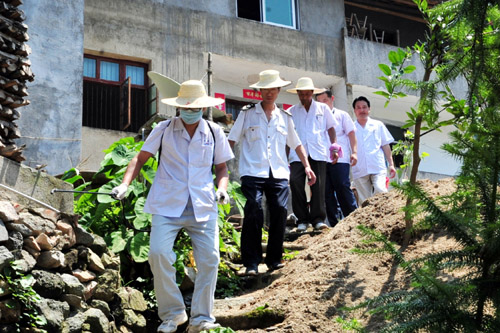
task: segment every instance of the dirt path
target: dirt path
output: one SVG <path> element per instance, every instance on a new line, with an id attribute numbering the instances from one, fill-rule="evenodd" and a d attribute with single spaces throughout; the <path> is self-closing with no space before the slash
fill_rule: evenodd
<path id="1" fill-rule="evenodd" d="M 216 300 L 216 314 L 217 321 L 240 332 L 341 332 L 341 326 L 334 320 L 341 314 L 340 307 L 355 305 L 363 300 L 397 289 L 409 287 L 409 281 L 393 264 L 389 256 L 364 257 L 349 252 L 362 238 L 356 226 L 360 224 L 374 228 L 389 237 L 394 242 L 400 243 L 404 230 L 403 214 L 401 210 L 406 200 L 394 190 L 371 198 L 360 208 L 354 212 L 335 227 L 324 231 L 319 235 L 314 236 L 304 235 L 290 245 L 305 248 L 281 270 L 259 276 L 259 288 L 230 300 Z M 405 257 L 412 258 L 426 253 L 440 251 L 457 245 L 443 233 L 428 233 L 421 236 L 413 242 L 405 252 Z M 448 179 L 435 182 L 426 180 L 421 181 L 427 192 L 436 195 L 447 194 L 454 190 L 453 179 Z M 369 332 L 376 332 L 380 326 L 380 321 L 360 312 L 355 316 L 368 326 Z M 269 310 L 268 321 L 260 320 L 261 324 L 252 320 L 248 313 L 260 307 L 262 313 Z"/>

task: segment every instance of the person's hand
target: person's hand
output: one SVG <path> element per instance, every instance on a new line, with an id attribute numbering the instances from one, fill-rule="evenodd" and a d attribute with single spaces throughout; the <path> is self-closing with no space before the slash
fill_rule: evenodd
<path id="1" fill-rule="evenodd" d="M 351 166 L 355 166 L 356 165 L 358 160 L 357 155 L 356 153 L 352 153 L 350 159 L 350 164 Z"/>
<path id="2" fill-rule="evenodd" d="M 395 177 L 396 175 L 396 171 L 394 166 L 389 166 L 389 178 L 391 179 Z"/>
<path id="3" fill-rule="evenodd" d="M 127 184 L 123 183 L 118 186 L 114 187 L 111 192 L 112 199 L 113 198 L 117 200 L 122 200 L 125 196 L 127 192 L 128 186 Z"/>
<path id="4" fill-rule="evenodd" d="M 330 157 L 332 161 L 333 164 L 337 163 L 338 159 L 339 158 L 343 157 L 343 153 L 342 148 L 339 144 L 335 143 L 332 143 L 329 149 L 330 151 Z"/>
<path id="5" fill-rule="evenodd" d="M 314 185 L 316 181 L 316 176 L 315 174 L 310 167 L 306 167 L 305 170 L 306 175 L 308 179 L 307 185 L 308 184 L 310 186 Z"/>
<path id="6" fill-rule="evenodd" d="M 216 192 L 216 199 L 219 204 L 224 204 L 224 205 L 229 203 L 229 196 L 226 190 L 220 189 L 219 188 Z"/>

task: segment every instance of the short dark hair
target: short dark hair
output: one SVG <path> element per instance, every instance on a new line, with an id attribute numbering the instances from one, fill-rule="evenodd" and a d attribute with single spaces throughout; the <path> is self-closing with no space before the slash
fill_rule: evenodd
<path id="1" fill-rule="evenodd" d="M 352 104 L 354 110 L 355 108 L 355 106 L 358 101 L 365 101 L 367 104 L 369 108 L 370 106 L 370 102 L 367 98 L 363 96 L 360 96 L 355 99 L 354 100 Z"/>
<path id="2" fill-rule="evenodd" d="M 317 94 L 314 96 L 318 97 L 316 96 L 320 95 L 324 93 L 327 94 L 327 95 L 330 99 L 333 95 L 331 90 L 329 89 L 325 89 L 325 91 Z"/>

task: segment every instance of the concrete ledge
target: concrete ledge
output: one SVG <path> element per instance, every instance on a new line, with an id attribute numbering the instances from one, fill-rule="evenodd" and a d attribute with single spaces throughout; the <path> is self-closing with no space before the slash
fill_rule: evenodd
<path id="1" fill-rule="evenodd" d="M 73 213 L 73 194 L 69 193 L 60 193 L 50 194 L 50 191 L 54 188 L 69 190 L 73 189 L 72 184 L 67 183 L 48 174 L 15 162 L 4 157 L 0 156 L 0 183 L 9 188 L 15 190 L 66 213 Z M 43 207 L 42 205 L 12 191 L 2 187 L 0 190 L 0 199 L 4 200 L 8 199 L 13 200 L 27 207 Z"/>

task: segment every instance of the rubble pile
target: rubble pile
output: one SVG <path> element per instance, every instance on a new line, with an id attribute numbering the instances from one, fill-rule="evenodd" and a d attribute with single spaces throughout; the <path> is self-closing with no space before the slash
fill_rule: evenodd
<path id="1" fill-rule="evenodd" d="M 40 301 L 32 303 L 38 316 L 47 322 L 40 328 L 50 332 L 94 332 L 147 332 L 147 323 L 143 314 L 147 309 L 147 304 L 141 292 L 128 287 L 121 286 L 120 273 L 120 260 L 118 256 L 109 251 L 103 238 L 87 232 L 78 225 L 76 216 L 63 213 L 58 214 L 51 210 L 43 208 L 29 208 L 3 199 L 0 203 L 0 332 L 14 332 L 19 328 L 25 332 L 43 332 L 29 328 L 29 323 L 22 321 L 22 299 L 8 287 L 14 283 L 7 277 L 6 268 L 14 266 L 18 272 L 25 276 L 32 276 L 31 288 L 40 296 Z"/>

